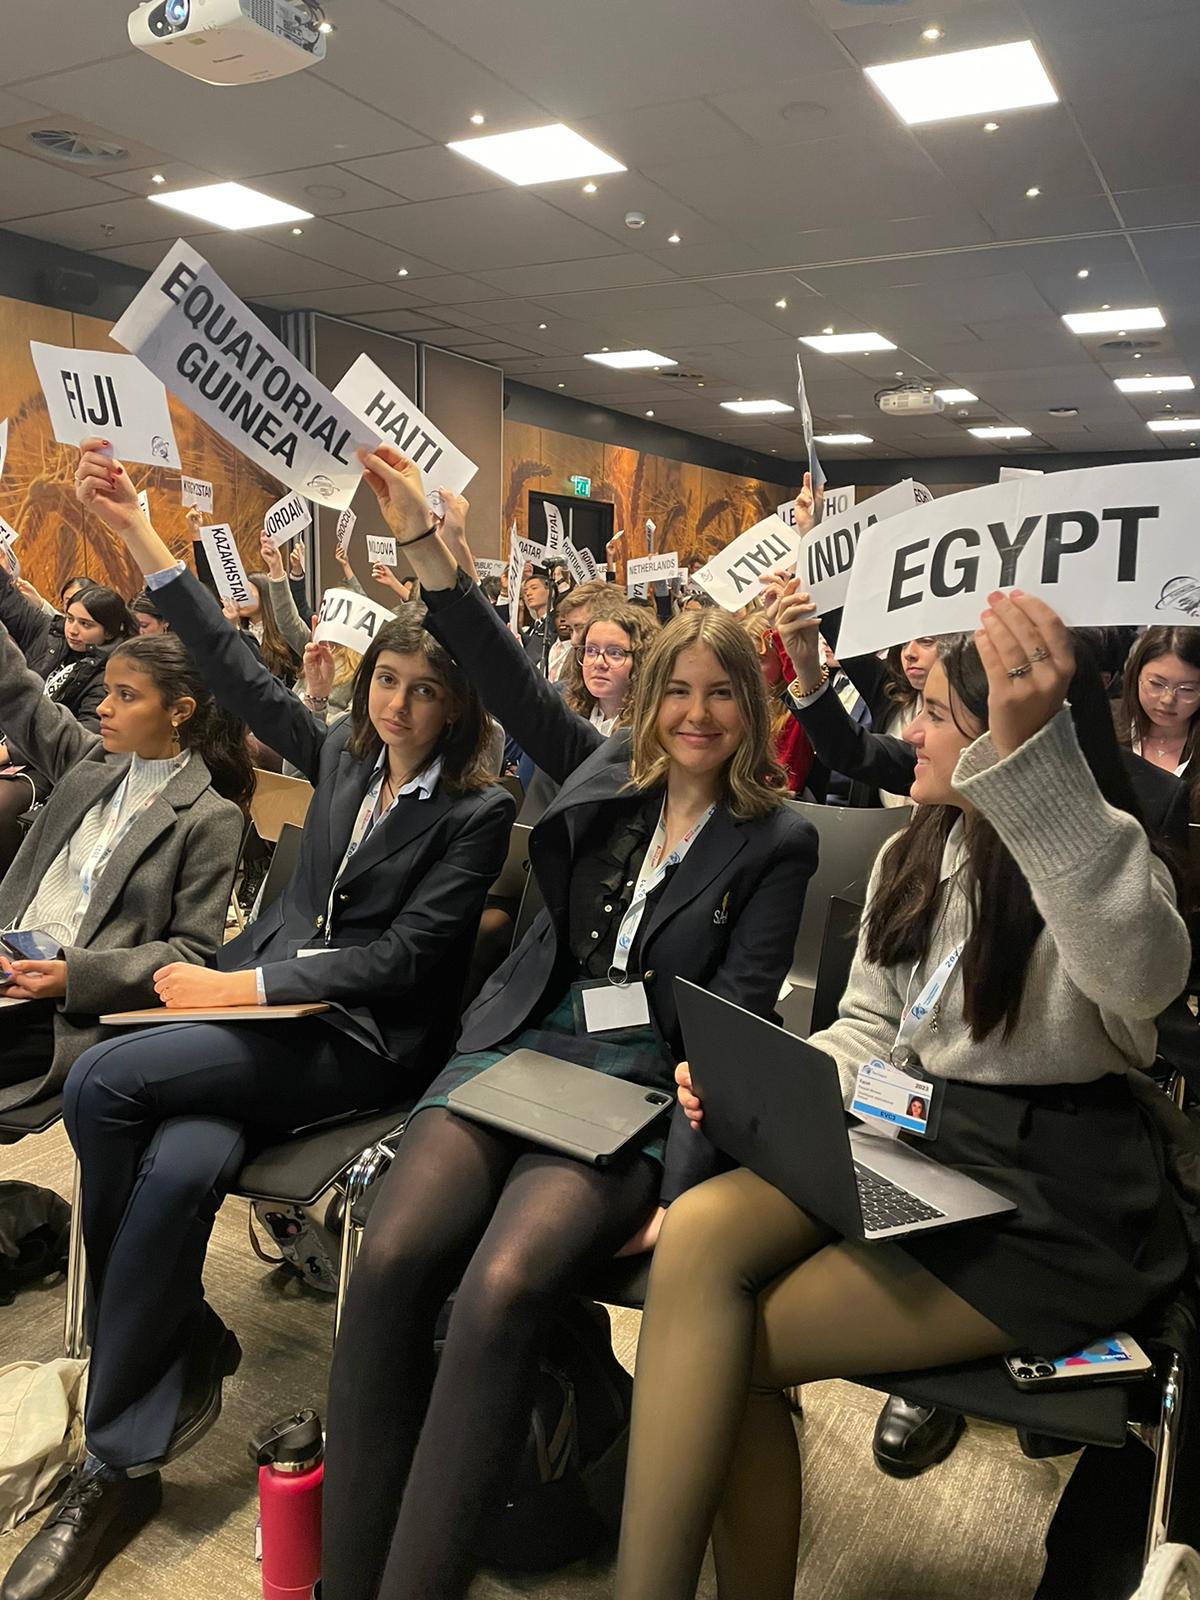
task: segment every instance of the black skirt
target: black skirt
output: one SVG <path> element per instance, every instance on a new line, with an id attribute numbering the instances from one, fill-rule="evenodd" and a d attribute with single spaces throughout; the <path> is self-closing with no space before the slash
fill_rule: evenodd
<path id="1" fill-rule="evenodd" d="M 1160 1137 L 1136 1101 L 1124 1075 L 1109 1075 L 1088 1084 L 996 1087 L 947 1081 L 937 1139 L 910 1141 L 943 1164 L 968 1175 L 1015 1202 L 1016 1213 L 910 1237 L 898 1247 L 1024 1347 L 1049 1356 L 1079 1347 L 1106 1333 L 1128 1328 L 1166 1302 L 1176 1291 L 1188 1267 L 1186 1236 L 1166 1173 Z"/>

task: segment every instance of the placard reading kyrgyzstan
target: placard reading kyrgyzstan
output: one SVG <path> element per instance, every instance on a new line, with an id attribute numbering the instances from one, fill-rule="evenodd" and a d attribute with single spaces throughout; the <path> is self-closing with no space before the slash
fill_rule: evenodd
<path id="1" fill-rule="evenodd" d="M 214 495 L 213 484 L 208 481 L 186 476 L 181 476 L 181 503 L 186 508 L 194 507 L 207 514 L 211 514 L 214 508 Z"/>
<path id="2" fill-rule="evenodd" d="M 764 590 L 766 577 L 782 567 L 794 567 L 801 540 L 774 512 L 735 540 L 716 556 L 692 574 L 692 582 L 700 586 L 725 610 L 736 611 L 751 603 Z"/>
<path id="3" fill-rule="evenodd" d="M 860 537 L 866 528 L 932 498 L 928 490 L 910 478 L 866 500 L 863 505 L 840 519 L 825 518 L 804 537 L 797 561 L 797 574 L 821 611 L 827 611 L 843 605 Z"/>
<path id="4" fill-rule="evenodd" d="M 372 429 L 420 468 L 428 496 L 442 486 L 460 495 L 475 475 L 478 467 L 444 434 L 366 354 L 360 355 L 335 388 L 334 395 Z"/>
<path id="5" fill-rule="evenodd" d="M 679 573 L 677 552 L 666 552 L 658 555 L 630 559 L 627 564 L 627 577 L 630 584 L 642 584 L 674 578 Z"/>
<path id="6" fill-rule="evenodd" d="M 394 567 L 398 565 L 396 540 L 391 536 L 367 535 L 367 558 L 373 563 Z"/>
<path id="7" fill-rule="evenodd" d="M 216 524 L 201 528 L 200 535 L 218 591 L 227 600 L 239 606 L 248 605 L 257 599 L 257 594 L 248 581 L 230 524 Z"/>
<path id="8" fill-rule="evenodd" d="M 198 252 L 178 240 L 112 330 L 112 337 L 162 380 L 178 398 L 246 456 L 291 489 L 339 509 L 349 504 L 363 472 L 354 452 L 360 447 L 374 448 L 380 436 L 329 392 L 228 288 Z"/>
<path id="9" fill-rule="evenodd" d="M 263 518 L 263 529 L 278 550 L 299 532 L 310 524 L 312 519 L 311 510 L 302 496 L 294 493 L 282 498 L 270 507 Z"/>
<path id="10" fill-rule="evenodd" d="M 379 629 L 394 618 L 392 611 L 351 590 L 340 588 L 332 588 L 324 591 L 313 636 L 314 641 L 342 645 L 361 654 L 366 651 Z"/>
<path id="11" fill-rule="evenodd" d="M 164 385 L 132 355 L 58 347 L 31 340 L 30 351 L 47 404 L 54 438 L 61 444 L 77 446 L 86 436 L 99 435 L 111 442 L 116 458 L 179 469 L 180 462 Z"/>
<path id="12" fill-rule="evenodd" d="M 936 500 L 891 518 L 870 532 L 870 558 L 853 566 L 838 643 L 840 655 L 856 656 L 916 637 L 975 629 L 992 589 L 1018 587 L 1050 604 L 1069 625 L 1195 625 L 1200 617 L 1200 541 L 1196 536 L 1196 507 L 1200 493 L 1200 461 L 1187 460 L 1105 466 L 986 486 Z"/>

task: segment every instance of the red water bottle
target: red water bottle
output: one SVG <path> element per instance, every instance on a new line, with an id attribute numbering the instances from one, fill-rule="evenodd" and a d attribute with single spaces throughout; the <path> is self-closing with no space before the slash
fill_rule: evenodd
<path id="1" fill-rule="evenodd" d="M 317 1413 L 309 1408 L 276 1421 L 264 1434 L 251 1441 L 250 1452 L 259 1467 L 259 1487 L 263 1593 L 266 1600 L 309 1600 L 321 1573 L 322 1551 L 321 1509 L 324 1466 L 322 1429 Z"/>

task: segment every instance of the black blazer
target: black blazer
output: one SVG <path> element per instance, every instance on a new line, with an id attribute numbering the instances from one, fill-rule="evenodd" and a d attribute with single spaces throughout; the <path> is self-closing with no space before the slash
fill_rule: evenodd
<path id="1" fill-rule="evenodd" d="M 0 620 L 22 652 L 29 668 L 44 679 L 64 664 L 73 662 L 73 670 L 69 677 L 60 683 L 53 697 L 54 701 L 72 713 L 83 727 L 94 733 L 99 733 L 98 707 L 106 695 L 104 672 L 108 657 L 116 647 L 116 643 L 88 647 L 82 652 L 72 652 L 65 639 L 63 618 L 57 614 L 51 616 L 27 600 L 14 585 L 9 575 L 0 568 Z M 27 763 L 37 769 L 36 761 Z"/>
<path id="2" fill-rule="evenodd" d="M 476 586 L 461 577 L 456 589 L 424 593 L 429 608 L 424 624 L 458 659 L 491 710 L 541 769 L 562 786 L 529 837 L 530 862 L 546 904 L 523 941 L 483 988 L 465 1016 L 457 1048 L 465 1053 L 494 1047 L 532 1021 L 553 998 L 549 990 L 559 952 L 567 947 L 569 881 L 580 844 L 600 808 L 629 792 L 630 736 L 626 729 L 608 738 L 566 706 L 559 693 L 538 674 Z M 739 821 L 721 804 L 647 914 L 639 935 L 639 953 L 654 1031 L 664 1052 L 675 1061 L 685 1058 L 672 979 L 680 975 L 764 1017 L 774 1017 L 778 993 L 790 965 L 808 880 L 817 865 L 817 838 L 813 827 L 784 804 L 763 818 Z M 668 1151 L 664 1203 L 715 1169 L 716 1153 L 703 1137 L 692 1132 L 677 1110 Z"/>
<path id="3" fill-rule="evenodd" d="M 257 737 L 291 761 L 314 785 L 295 875 L 274 906 L 219 951 L 215 964 L 225 972 L 261 967 L 267 1000 L 273 1003 L 330 1002 L 330 1021 L 384 1056 L 430 1072 L 444 1063 L 456 1030 L 461 991 L 488 887 L 503 865 L 515 806 L 510 794 L 497 785 L 453 799 L 441 785 L 427 801 L 409 795 L 374 828 L 337 885 L 329 952 L 301 959 L 296 952 L 323 944 L 329 894 L 376 764 L 349 753 L 350 717 L 327 729 L 251 655 L 194 577 L 186 572 L 154 592 L 164 616 L 192 654 L 216 698 L 246 720 Z"/>

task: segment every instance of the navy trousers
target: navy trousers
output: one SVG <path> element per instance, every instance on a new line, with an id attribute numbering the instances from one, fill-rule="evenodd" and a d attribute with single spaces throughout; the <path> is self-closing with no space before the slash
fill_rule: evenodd
<path id="1" fill-rule="evenodd" d="M 339 1114 L 378 1109 L 400 1101 L 409 1090 L 403 1069 L 317 1018 L 286 1022 L 166 1024 L 123 1035 L 89 1049 L 76 1061 L 65 1087 L 64 1120 L 82 1172 L 82 1226 L 87 1255 L 89 1330 L 92 1347 L 85 1418 L 88 1448 L 116 1468 L 136 1467 L 162 1459 L 175 1427 L 191 1348 L 212 1314 L 203 1303 L 202 1267 L 215 1215 L 244 1161 L 248 1140 L 261 1141 Z"/>

